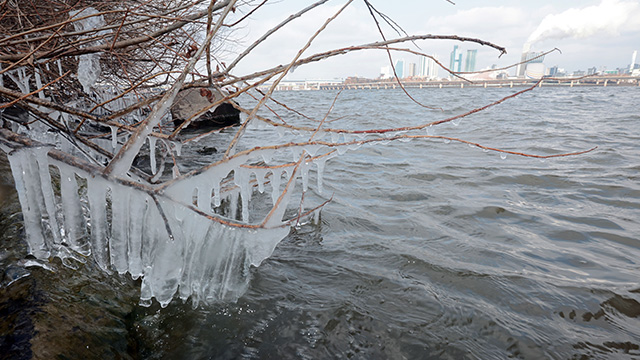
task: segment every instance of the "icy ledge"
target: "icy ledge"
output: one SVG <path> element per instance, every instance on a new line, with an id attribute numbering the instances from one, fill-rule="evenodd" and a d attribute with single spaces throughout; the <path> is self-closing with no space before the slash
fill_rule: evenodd
<path id="1" fill-rule="evenodd" d="M 257 266 L 274 252 L 276 245 L 289 233 L 289 227 L 281 220 L 288 196 L 283 196 L 261 225 L 253 226 L 234 219 L 222 218 L 211 211 L 212 197 L 200 197 L 193 206 L 193 183 L 179 182 L 167 187 L 150 191 L 148 187 L 135 182 L 121 179 L 108 179 L 98 176 L 100 169 L 47 146 L 14 146 L 12 142 L 0 141 L 0 146 L 8 155 L 24 217 L 26 236 L 31 254 L 40 259 L 59 257 L 69 266 L 86 261 L 89 256 L 106 272 L 129 273 L 134 279 L 141 278 L 141 305 L 150 305 L 153 297 L 165 308 L 177 294 L 183 300 L 191 298 L 194 307 L 203 302 L 235 301 L 246 291 L 250 278 L 250 266 Z M 239 169 L 243 159 L 239 159 L 237 164 L 223 164 L 226 170 L 211 183 L 202 183 L 215 169 L 211 169 L 193 178 L 208 195 L 215 188 L 215 197 L 220 196 L 219 181 L 232 171 L 237 171 L 238 177 L 234 180 L 239 189 L 222 199 L 239 201 L 238 191 L 248 201 L 247 190 L 249 177 Z M 281 173 L 295 179 L 299 175 L 306 182 L 307 171 L 289 170 Z M 266 182 L 266 175 L 262 174 L 258 187 L 263 189 Z M 308 167 L 311 161 L 303 162 L 300 168 Z M 179 195 L 183 201 L 174 200 Z"/>

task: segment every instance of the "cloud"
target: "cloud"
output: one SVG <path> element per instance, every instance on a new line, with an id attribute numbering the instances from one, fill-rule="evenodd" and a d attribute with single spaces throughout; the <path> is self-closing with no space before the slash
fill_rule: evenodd
<path id="1" fill-rule="evenodd" d="M 341 6 L 326 5 L 315 9 L 302 17 L 293 21 L 273 35 L 256 49 L 244 60 L 239 64 L 238 69 L 244 72 L 248 72 L 255 69 L 262 69 L 282 64 L 288 64 L 309 39 L 322 25 L 327 19 L 335 14 Z M 332 49 L 371 42 L 379 40 L 379 36 L 371 19 L 363 6 L 350 6 L 321 33 L 313 42 L 310 48 L 305 51 L 302 57 Z M 290 4 L 275 4 L 283 6 L 273 6 L 268 14 L 257 21 L 252 21 L 244 37 L 244 43 L 249 44 L 273 27 L 290 14 L 300 9 L 292 9 Z M 295 71 L 294 77 L 329 77 L 331 73 L 341 76 L 353 74 L 358 67 L 346 68 L 346 65 L 340 66 L 336 62 L 329 60 L 303 66 Z M 355 54 L 340 57 L 356 58 L 363 55 Z M 331 68 L 323 65 L 332 64 Z M 360 62 L 365 61 L 364 57 Z"/>
<path id="2" fill-rule="evenodd" d="M 560 13 L 547 15 L 529 37 L 527 42 L 532 44 L 549 39 L 579 38 L 585 38 L 597 35 L 619 35 L 620 33 L 640 30 L 640 4 L 636 1 L 602 0 L 600 4 L 581 8 L 572 8 Z"/>

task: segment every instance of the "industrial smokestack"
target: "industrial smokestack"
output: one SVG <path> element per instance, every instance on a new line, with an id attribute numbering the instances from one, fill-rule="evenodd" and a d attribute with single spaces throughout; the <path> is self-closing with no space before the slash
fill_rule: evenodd
<path id="1" fill-rule="evenodd" d="M 527 55 L 530 51 L 531 47 L 531 43 L 527 42 L 526 42 L 523 47 L 522 53 L 521 55 L 520 64 L 517 65 L 516 70 L 516 76 L 523 76 L 525 72 L 526 64 L 527 63 L 522 63 L 527 60 Z"/>
<path id="2" fill-rule="evenodd" d="M 632 57 L 631 63 L 630 66 L 630 72 L 632 72 L 634 70 L 636 61 L 637 54 L 637 50 L 633 52 Z"/>

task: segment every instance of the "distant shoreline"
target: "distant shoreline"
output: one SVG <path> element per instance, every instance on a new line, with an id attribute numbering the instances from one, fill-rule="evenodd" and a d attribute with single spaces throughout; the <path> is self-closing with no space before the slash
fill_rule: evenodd
<path id="1" fill-rule="evenodd" d="M 507 79 L 494 79 L 463 81 L 458 79 L 454 80 L 435 80 L 403 79 L 402 83 L 405 88 L 464 88 L 469 87 L 496 88 L 529 87 L 537 84 L 540 79 L 509 78 Z M 316 81 L 290 81 L 279 84 L 276 90 L 282 91 L 293 90 L 340 90 L 395 89 L 400 87 L 397 82 L 391 79 L 379 80 L 357 79 L 343 82 L 334 81 L 330 82 Z M 542 87 L 576 87 L 581 86 L 604 87 L 615 86 L 640 87 L 640 77 L 621 76 L 595 76 L 564 78 L 544 78 L 537 86 Z"/>

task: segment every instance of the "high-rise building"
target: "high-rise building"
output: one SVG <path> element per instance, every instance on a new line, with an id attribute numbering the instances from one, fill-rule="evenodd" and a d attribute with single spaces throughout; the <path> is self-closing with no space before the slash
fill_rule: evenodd
<path id="1" fill-rule="evenodd" d="M 476 70 L 475 69 L 477 50 L 467 50 L 467 53 L 465 61 L 465 72 L 473 72 Z"/>
<path id="2" fill-rule="evenodd" d="M 394 69 L 396 74 L 398 78 L 403 78 L 404 76 L 404 60 L 401 59 L 396 61 Z"/>
<path id="3" fill-rule="evenodd" d="M 424 56 L 420 56 L 418 60 L 417 76 L 422 77 L 426 77 L 427 69 L 427 61 L 429 60 L 428 58 Z"/>
<path id="4" fill-rule="evenodd" d="M 406 77 L 412 77 L 417 76 L 417 67 L 415 63 L 407 63 L 406 72 Z"/>
<path id="5" fill-rule="evenodd" d="M 417 74 L 416 75 L 420 77 L 431 78 L 429 79 L 436 78 L 438 74 L 438 67 L 435 61 L 431 58 L 424 56 L 420 56 L 418 64 Z M 437 55 L 432 56 L 437 59 Z"/>
<path id="6" fill-rule="evenodd" d="M 430 59 L 427 69 L 427 74 L 425 75 L 429 78 L 433 79 L 438 78 L 438 72 L 440 67 L 436 62 L 435 60 L 439 60 L 437 55 L 433 55 L 434 60 Z"/>
<path id="7" fill-rule="evenodd" d="M 451 52 L 450 59 L 449 69 L 454 72 L 461 72 L 462 54 L 458 52 L 460 51 L 458 49 L 458 45 L 454 45 L 453 51 Z"/>
<path id="8" fill-rule="evenodd" d="M 558 71 L 558 66 L 552 66 L 554 67 L 550 67 L 548 71 L 549 76 L 554 77 L 557 75 Z"/>

